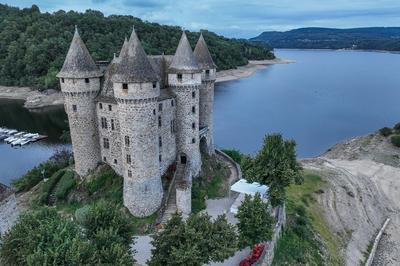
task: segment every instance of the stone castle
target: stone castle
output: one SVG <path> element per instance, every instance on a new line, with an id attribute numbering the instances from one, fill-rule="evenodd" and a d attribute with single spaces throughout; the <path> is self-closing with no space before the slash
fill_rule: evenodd
<path id="1" fill-rule="evenodd" d="M 214 154 L 213 137 L 213 108 L 216 67 L 212 59 L 204 39 L 201 34 L 193 52 L 184 31 L 174 55 L 147 56 L 134 29 L 129 40 L 125 39 L 119 55 L 109 63 L 103 62 L 95 63 L 82 40 L 76 28 L 75 33 L 63 66 L 57 76 L 60 80 L 61 89 L 65 99 L 65 109 L 68 115 L 76 173 L 82 177 L 86 176 L 98 166 L 100 162 L 108 164 L 124 179 L 123 192 L 124 204 L 134 216 L 142 217 L 150 215 L 160 208 L 163 196 L 161 177 L 172 164 L 176 163 L 186 169 L 184 179 L 191 185 L 191 178 L 199 174 L 201 166 L 200 150 L 209 154 Z"/>

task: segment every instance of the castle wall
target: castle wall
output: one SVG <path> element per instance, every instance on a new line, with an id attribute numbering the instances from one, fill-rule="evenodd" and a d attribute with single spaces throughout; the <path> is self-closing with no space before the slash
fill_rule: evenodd
<path id="1" fill-rule="evenodd" d="M 118 106 L 115 102 L 111 102 L 99 101 L 96 106 L 97 112 L 97 116 L 99 136 L 101 155 L 102 161 L 110 165 L 118 175 L 123 175 L 123 169 L 122 165 L 123 163 L 121 155 L 121 141 L 120 126 L 118 116 Z M 108 149 L 104 145 L 105 139 L 107 139 L 109 144 Z M 109 110 L 111 105 L 111 111 Z"/>
<path id="2" fill-rule="evenodd" d="M 177 96 L 176 122 L 177 130 L 177 141 L 178 157 L 182 154 L 186 155 L 191 168 L 192 176 L 196 176 L 199 174 L 201 166 L 201 160 L 199 144 L 199 90 L 201 86 L 201 73 L 194 73 L 192 79 L 192 74 L 182 74 L 182 81 L 179 81 L 176 74 L 168 74 L 170 86 Z M 192 124 L 194 124 L 194 129 L 192 125 Z"/>
<path id="3" fill-rule="evenodd" d="M 161 181 L 159 155 L 158 126 L 158 120 L 157 111 L 158 105 L 159 87 L 153 88 L 151 84 L 148 90 L 143 93 L 149 98 L 137 99 L 131 99 L 139 96 L 130 94 L 130 90 L 135 91 L 142 90 L 138 86 L 147 87 L 142 84 L 129 84 L 129 91 L 122 91 L 122 85 L 114 82 L 114 92 L 117 96 L 118 108 L 118 113 L 120 124 L 120 132 L 123 168 L 124 186 L 123 196 L 124 204 L 130 211 L 133 215 L 141 217 L 147 216 L 153 213 L 160 207 L 163 193 Z M 129 144 L 125 141 L 125 137 L 129 138 Z M 127 156 L 132 159 L 128 162 Z"/>
<path id="4" fill-rule="evenodd" d="M 159 136 L 161 137 L 160 156 L 161 154 L 160 167 L 161 174 L 165 173 L 169 166 L 176 161 L 176 138 L 174 130 L 174 124 L 176 124 L 175 118 L 176 116 L 176 98 L 167 98 L 169 99 L 160 100 L 158 103 L 158 115 L 161 116 L 161 127 L 159 127 Z M 160 104 L 162 105 L 161 110 L 160 109 Z"/>
<path id="5" fill-rule="evenodd" d="M 75 162 L 75 171 L 81 176 L 86 176 L 91 170 L 95 169 L 100 161 L 100 154 L 99 139 L 97 125 L 96 106 L 94 100 L 100 88 L 100 78 L 91 78 L 87 84 L 84 79 L 66 79 L 61 79 L 61 87 L 65 100 L 64 106 L 68 117 Z"/>
<path id="6" fill-rule="evenodd" d="M 199 120 L 200 128 L 208 126 L 207 143 L 207 152 L 210 154 L 214 153 L 213 132 L 213 116 L 214 94 L 214 81 L 203 81 L 203 85 L 200 89 L 200 109 Z"/>

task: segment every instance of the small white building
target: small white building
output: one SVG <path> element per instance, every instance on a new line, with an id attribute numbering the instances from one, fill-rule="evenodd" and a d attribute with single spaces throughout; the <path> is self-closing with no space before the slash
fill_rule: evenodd
<path id="1" fill-rule="evenodd" d="M 251 183 L 247 182 L 248 181 L 244 179 L 240 179 L 240 180 L 233 184 L 230 189 L 232 191 L 239 193 L 239 195 L 234 202 L 231 207 L 230 210 L 231 213 L 237 214 L 238 210 L 245 198 L 245 195 L 249 195 L 253 197 L 255 196 L 257 192 L 260 193 L 261 197 L 262 197 L 263 201 L 267 202 L 268 200 L 268 195 L 269 187 L 265 185 L 262 185 L 256 182 Z"/>

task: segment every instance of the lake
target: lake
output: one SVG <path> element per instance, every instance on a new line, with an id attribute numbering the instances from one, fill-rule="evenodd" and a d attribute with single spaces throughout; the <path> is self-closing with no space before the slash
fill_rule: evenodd
<path id="1" fill-rule="evenodd" d="M 276 55 L 281 58 L 296 60 L 295 64 L 274 65 L 259 71 L 253 76 L 239 80 L 216 84 L 214 113 L 215 127 L 215 143 L 218 147 L 239 149 L 244 152 L 254 154 L 260 148 L 264 135 L 277 132 L 297 142 L 297 151 L 300 158 L 316 156 L 322 153 L 335 143 L 351 137 L 367 134 L 385 126 L 391 126 L 400 121 L 400 74 L 400 54 L 348 51 L 329 51 L 277 50 Z M 66 116 L 62 108 L 54 108 L 39 112 L 30 112 L 22 107 L 22 102 L 0 100 L 0 125 L 21 130 L 49 135 L 49 139 L 20 148 L 11 148 L 8 144 L 0 143 L 0 181 L 8 185 L 12 179 L 20 176 L 37 164 L 48 159 L 58 149 L 69 147 L 59 142 L 59 137 L 65 127 Z"/>

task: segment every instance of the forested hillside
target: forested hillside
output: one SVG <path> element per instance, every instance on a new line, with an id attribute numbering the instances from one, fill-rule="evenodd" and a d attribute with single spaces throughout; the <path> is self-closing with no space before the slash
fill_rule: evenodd
<path id="1" fill-rule="evenodd" d="M 302 28 L 284 32 L 271 31 L 263 33 L 256 37 L 251 39 L 253 41 L 259 41 L 270 44 L 273 48 L 287 48 L 310 49 L 353 49 L 376 50 L 400 51 L 400 27 L 374 27 L 372 28 L 335 29 L 327 28 Z"/>
<path id="2" fill-rule="evenodd" d="M 147 54 L 174 54 L 182 30 L 178 27 L 161 25 L 156 23 L 145 22 L 132 16 L 119 16 L 115 15 L 105 16 L 100 11 L 88 10 L 84 13 L 71 11 L 67 12 L 61 10 L 54 13 L 41 13 L 37 6 L 21 9 L 0 4 L 0 85 L 17 86 L 30 86 L 41 89 L 48 88 L 55 88 L 59 85 L 55 76 L 61 67 L 73 35 L 74 25 L 78 25 L 82 37 L 95 60 L 111 60 L 114 53 L 118 53 L 122 45 L 125 36 L 129 36 L 133 24 L 142 42 Z M 247 60 L 266 59 L 275 57 L 268 45 L 255 44 L 245 40 L 229 39 L 208 31 L 202 31 L 209 46 L 210 51 L 219 70 L 234 68 L 241 65 L 247 64 Z M 200 34 L 189 32 L 188 36 L 193 48 Z"/>

